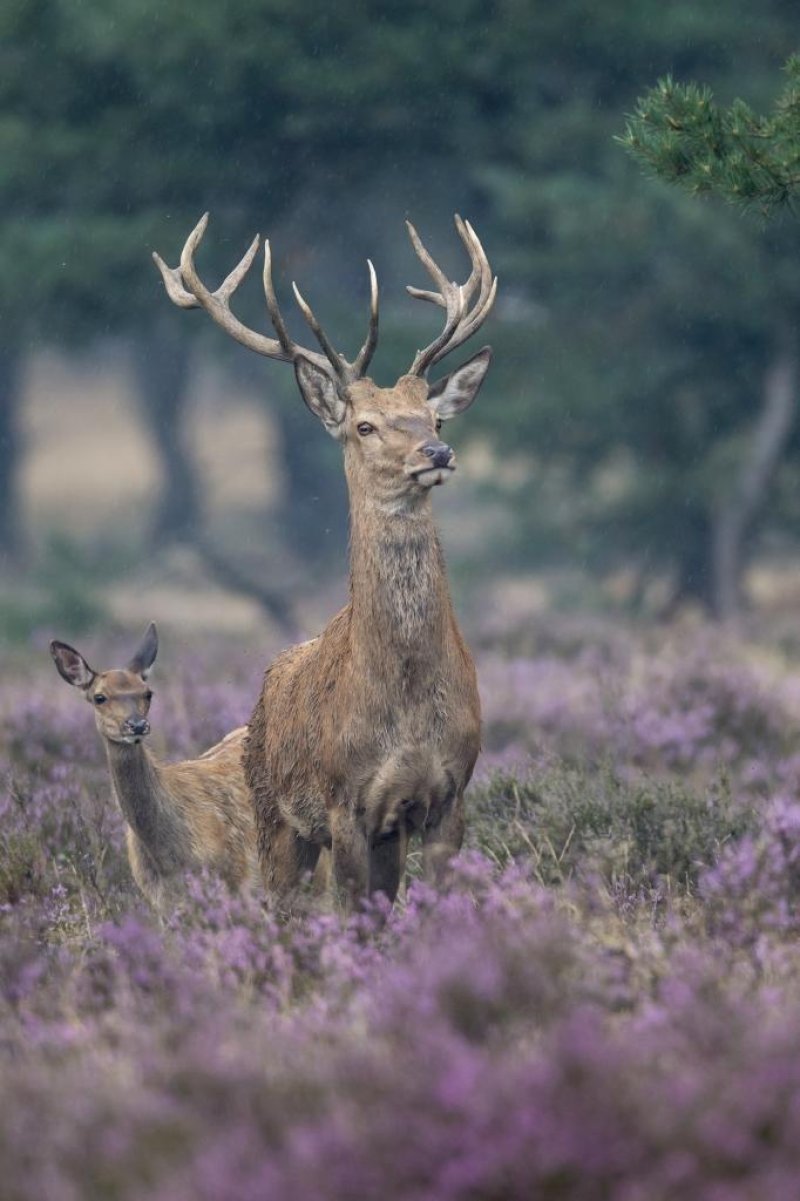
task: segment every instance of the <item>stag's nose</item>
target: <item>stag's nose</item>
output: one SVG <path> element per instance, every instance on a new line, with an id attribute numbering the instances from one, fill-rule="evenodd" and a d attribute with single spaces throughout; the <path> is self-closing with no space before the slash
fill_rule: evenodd
<path id="1" fill-rule="evenodd" d="M 442 468 L 449 466 L 450 462 L 453 457 L 453 451 L 448 445 L 438 441 L 432 441 L 423 445 L 421 449 L 422 453 L 431 459 L 433 467 Z"/>
<path id="2" fill-rule="evenodd" d="M 148 720 L 144 718 L 135 718 L 129 720 L 126 724 L 131 734 L 135 736 L 146 736 L 150 731 L 150 726 Z"/>

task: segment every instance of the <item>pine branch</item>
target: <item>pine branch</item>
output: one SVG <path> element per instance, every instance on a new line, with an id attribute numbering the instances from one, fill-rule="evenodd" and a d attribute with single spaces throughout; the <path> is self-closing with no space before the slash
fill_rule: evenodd
<path id="1" fill-rule="evenodd" d="M 742 209 L 758 209 L 765 217 L 783 208 L 793 208 L 800 199 L 800 56 L 793 56 L 786 65 L 787 82 L 770 115 L 758 115 L 740 98 L 727 109 L 718 107 L 709 88 L 694 83 L 680 85 L 667 76 L 637 102 L 635 113 L 628 117 L 624 135 L 617 140 L 653 176 L 674 183 L 693 194 L 715 194 Z"/>

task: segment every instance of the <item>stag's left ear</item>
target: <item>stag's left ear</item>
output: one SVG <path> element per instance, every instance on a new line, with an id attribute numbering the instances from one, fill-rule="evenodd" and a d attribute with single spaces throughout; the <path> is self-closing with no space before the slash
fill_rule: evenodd
<path id="1" fill-rule="evenodd" d="M 158 647 L 158 637 L 155 623 L 151 621 L 136 652 L 128 664 L 128 670 L 137 673 L 145 680 L 148 676 L 157 655 Z"/>
<path id="2" fill-rule="evenodd" d="M 477 395 L 491 362 L 492 352 L 491 347 L 485 347 L 464 364 L 430 387 L 427 402 L 439 420 L 448 420 L 463 412 L 470 407 Z"/>

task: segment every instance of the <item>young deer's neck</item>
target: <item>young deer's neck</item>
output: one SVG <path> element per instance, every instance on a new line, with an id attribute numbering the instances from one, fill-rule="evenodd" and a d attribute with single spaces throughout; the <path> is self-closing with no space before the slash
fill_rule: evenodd
<path id="1" fill-rule="evenodd" d="M 393 647 L 405 655 L 438 657 L 442 640 L 451 626 L 452 611 L 443 556 L 434 524 L 430 498 L 425 496 L 412 507 L 396 509 L 353 496 L 351 490 L 351 525 L 350 580 L 352 618 L 357 644 L 385 663 L 387 650 Z"/>
<path id="2" fill-rule="evenodd" d="M 128 825 L 152 853 L 157 862 L 161 857 L 160 849 L 170 847 L 174 841 L 179 818 L 166 801 L 161 784 L 159 766 L 142 744 L 129 745 L 104 739 L 114 791 Z"/>

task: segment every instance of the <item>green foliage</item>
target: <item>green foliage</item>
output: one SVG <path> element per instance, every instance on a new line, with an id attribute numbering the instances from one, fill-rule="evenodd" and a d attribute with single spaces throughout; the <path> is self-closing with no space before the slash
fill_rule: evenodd
<path id="1" fill-rule="evenodd" d="M 715 861 L 725 843 L 742 836 L 752 826 L 755 814 L 732 800 L 724 780 L 709 792 L 696 792 L 680 779 L 623 778 L 610 767 L 583 769 L 559 765 L 521 778 L 499 773 L 489 783 L 471 789 L 469 837 L 472 845 L 499 862 L 532 857 L 542 884 L 560 884 L 572 878 L 596 875 L 610 887 L 620 885 L 632 892 L 660 885 L 679 891 L 692 891 L 703 867 Z"/>
<path id="2" fill-rule="evenodd" d="M 109 615 L 105 601 L 99 596 L 98 581 L 108 582 L 117 566 L 112 557 L 104 557 L 102 561 L 89 555 L 68 537 L 52 535 L 30 580 L 21 590 L 11 587 L 0 596 L 0 643 L 14 644 L 28 641 L 37 630 L 58 630 L 65 636 L 74 636 L 108 622 Z"/>
<path id="3" fill-rule="evenodd" d="M 800 57 L 792 56 L 786 64 L 787 81 L 769 116 L 757 115 L 742 99 L 735 100 L 727 110 L 714 103 L 710 87 L 693 84 L 678 84 L 669 75 L 637 102 L 635 113 L 629 119 L 621 144 L 656 177 L 679 185 L 693 194 L 714 193 L 744 209 L 757 208 L 764 216 L 784 207 L 794 209 L 800 196 Z"/>
<path id="4" fill-rule="evenodd" d="M 148 256 L 157 247 L 171 263 L 200 212 L 211 208 L 215 218 L 201 253 L 202 273 L 216 280 L 234 263 L 256 229 L 275 231 L 277 287 L 296 273 L 344 343 L 356 346 L 362 334 L 343 313 L 363 313 L 363 256 L 376 257 L 389 311 L 413 268 L 399 219 L 412 212 L 447 266 L 458 261 L 448 215 L 462 209 L 479 230 L 501 279 L 500 304 L 487 334 L 498 350 L 490 382 L 468 421 L 514 469 L 493 473 L 514 518 L 492 552 L 526 566 L 566 557 L 604 572 L 632 559 L 642 578 L 670 572 L 704 591 L 710 528 L 748 443 L 762 379 L 774 353 L 776 328 L 798 310 L 797 231 L 745 228 L 713 206 L 697 206 L 663 183 L 645 186 L 612 137 L 648 79 L 698 76 L 721 95 L 744 91 L 758 104 L 769 95 L 775 52 L 794 36 L 794 15 L 778 0 L 753 9 L 740 0 L 716 10 L 685 1 L 594 6 L 575 0 L 553 7 L 506 0 L 493 4 L 373 0 L 325 10 L 307 0 L 180 0 L 166 5 L 155 0 L 8 0 L 0 19 L 0 339 L 17 346 L 34 338 L 74 343 L 113 330 L 147 337 L 156 312 L 182 340 L 199 333 L 211 354 L 228 354 L 223 335 L 169 308 Z M 737 171 L 748 204 L 760 188 L 776 203 L 791 202 L 799 69 L 791 62 L 787 89 L 764 119 L 742 104 L 717 109 L 706 90 L 663 83 L 628 127 L 690 185 L 718 193 Z M 284 421 L 299 489 L 317 479 L 306 524 L 323 508 L 343 527 L 338 457 L 295 408 Z M 434 313 L 414 314 L 410 305 L 387 315 L 399 333 L 381 345 L 375 377 L 386 383 L 435 327 Z M 237 299 L 242 318 L 263 327 L 263 300 L 256 282 Z M 327 532 L 303 546 L 313 563 L 324 558 Z M 273 390 L 284 411 L 297 403 L 290 382 Z M 778 496 L 786 522 L 796 520 L 790 486 Z M 710 145 L 720 151 L 706 173 L 697 155 Z"/>
<path id="5" fill-rule="evenodd" d="M 791 35 L 780 4 L 763 6 L 753 24 L 741 3 L 705 15 L 681 3 L 664 10 L 645 4 L 626 12 L 612 35 L 604 20 L 575 21 L 568 85 L 535 97 L 547 76 L 538 71 L 529 88 L 528 104 L 505 129 L 504 152 L 481 167 L 481 180 L 496 216 L 502 286 L 515 299 L 517 352 L 497 338 L 502 417 L 477 408 L 501 453 L 517 457 L 527 448 L 527 473 L 518 461 L 502 483 L 515 517 L 507 542 L 516 544 L 517 561 L 568 556 L 597 572 L 631 567 L 631 596 L 642 597 L 652 577 L 670 581 L 672 595 L 708 601 L 711 590 L 713 525 L 732 495 L 763 398 L 764 381 L 780 347 L 784 325 L 800 307 L 797 229 L 747 226 L 719 205 L 698 205 L 660 180 L 646 184 L 615 144 L 620 112 L 628 108 L 657 63 L 665 75 L 699 74 L 723 94 L 743 84 L 760 100 L 772 87 L 772 49 Z M 771 520 L 790 520 L 790 508 L 772 494 Z"/>

